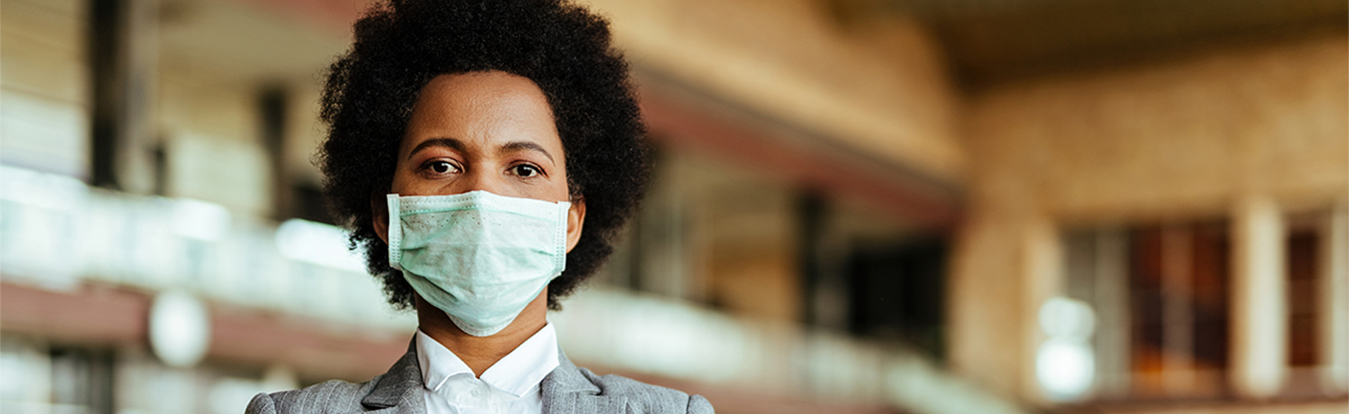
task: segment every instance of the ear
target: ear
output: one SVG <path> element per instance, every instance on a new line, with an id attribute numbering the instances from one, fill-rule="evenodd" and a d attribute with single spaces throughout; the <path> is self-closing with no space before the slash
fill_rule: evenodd
<path id="1" fill-rule="evenodd" d="M 387 245 L 388 242 L 388 225 L 389 221 L 386 196 L 379 194 L 374 194 L 371 198 L 371 203 L 373 227 L 379 238 L 383 240 Z"/>
<path id="2" fill-rule="evenodd" d="M 576 197 L 571 203 L 568 213 L 567 222 L 567 246 L 566 250 L 568 253 L 573 250 L 578 243 L 581 236 L 585 215 L 585 199 L 582 197 Z"/>

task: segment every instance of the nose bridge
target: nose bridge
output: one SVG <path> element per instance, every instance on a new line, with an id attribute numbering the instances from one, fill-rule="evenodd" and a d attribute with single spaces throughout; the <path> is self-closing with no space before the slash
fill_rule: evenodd
<path id="1" fill-rule="evenodd" d="M 493 166 L 482 163 L 483 164 L 470 166 L 464 180 L 465 187 L 461 188 L 461 192 L 484 191 L 499 195 L 508 195 L 509 189 L 506 184 L 503 174 L 498 173 Z"/>

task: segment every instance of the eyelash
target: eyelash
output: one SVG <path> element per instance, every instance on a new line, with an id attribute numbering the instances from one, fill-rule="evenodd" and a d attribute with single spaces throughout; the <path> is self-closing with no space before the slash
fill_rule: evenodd
<path id="1" fill-rule="evenodd" d="M 447 174 L 453 172 L 461 171 L 463 170 L 453 163 L 445 160 L 433 160 L 425 163 L 422 168 L 426 171 L 436 174 Z M 444 172 L 440 172 L 434 171 L 434 165 L 444 164 L 449 166 L 451 170 Z"/>
<path id="2" fill-rule="evenodd" d="M 422 169 L 433 174 L 448 174 L 454 172 L 462 171 L 462 169 L 453 163 L 445 160 L 434 160 L 426 162 L 423 166 Z M 507 170 L 523 178 L 532 178 L 536 176 L 541 176 L 546 175 L 545 171 L 540 167 L 536 165 L 528 163 L 520 163 L 512 166 Z M 434 170 L 435 166 L 441 164 L 448 165 L 451 171 L 439 172 Z M 523 168 L 527 168 L 533 170 L 533 174 L 528 175 L 520 174 L 517 170 Z"/>
<path id="3" fill-rule="evenodd" d="M 510 171 L 511 171 L 522 178 L 532 178 L 536 176 L 540 176 L 544 175 L 543 169 L 535 165 L 527 163 L 520 163 L 522 164 L 517 164 L 510 167 Z M 526 176 L 515 172 L 522 167 L 532 169 L 533 171 L 533 175 Z"/>

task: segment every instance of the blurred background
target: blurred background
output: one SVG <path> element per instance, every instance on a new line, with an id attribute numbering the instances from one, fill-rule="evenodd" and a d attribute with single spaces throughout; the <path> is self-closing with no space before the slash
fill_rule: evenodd
<path id="1" fill-rule="evenodd" d="M 633 66 L 656 154 L 654 186 L 607 268 L 551 317 L 565 350 L 579 365 L 705 395 L 723 413 L 1349 413 L 1349 12 L 1343 0 L 594 0 Z M 365 0 L 0 0 L 0 412 L 7 414 L 239 414 L 254 393 L 301 387 L 334 377 L 359 382 L 384 372 L 406 349 L 416 318 L 391 310 L 327 214 L 311 157 L 324 132 L 315 115 L 324 69 L 346 46 Z"/>

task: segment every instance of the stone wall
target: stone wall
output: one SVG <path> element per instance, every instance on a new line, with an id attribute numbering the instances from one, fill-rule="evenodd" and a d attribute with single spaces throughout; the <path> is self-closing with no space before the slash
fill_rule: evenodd
<path id="1" fill-rule="evenodd" d="M 969 99 L 963 133 L 969 157 L 969 214 L 958 235 L 949 302 L 951 361 L 953 369 L 1020 400 L 1039 400 L 1034 377 L 1034 347 L 1038 340 L 1034 311 L 1056 288 L 1057 233 L 1072 226 L 1221 217 L 1231 216 L 1241 201 L 1253 197 L 1270 199 L 1286 212 L 1327 209 L 1343 205 L 1349 193 L 1349 56 L 1345 33 L 1341 31 L 1275 43 L 1217 50 L 1187 58 L 1092 73 L 1063 75 L 994 88 Z M 993 350 L 985 344 L 1006 344 Z"/>

